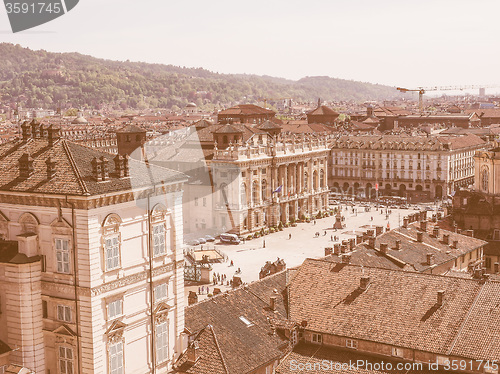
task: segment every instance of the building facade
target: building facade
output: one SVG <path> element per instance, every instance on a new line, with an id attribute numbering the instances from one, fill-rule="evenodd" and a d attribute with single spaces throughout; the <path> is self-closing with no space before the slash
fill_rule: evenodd
<path id="1" fill-rule="evenodd" d="M 59 139 L 58 129 L 50 128 L 46 132 L 35 126 L 23 128 L 23 138 L 0 147 L 2 169 L 0 197 L 1 224 L 0 263 L 0 340 L 11 348 L 9 363 L 21 365 L 38 374 L 109 373 L 163 373 L 169 371 L 175 358 L 182 352 L 182 332 L 184 328 L 183 261 L 182 250 L 182 187 L 185 175 L 158 167 L 149 173 L 136 161 L 102 152 Z M 147 175 L 153 175 L 164 183 L 153 181 Z"/>
<path id="2" fill-rule="evenodd" d="M 475 135 L 468 135 L 460 137 L 432 137 L 400 135 L 382 135 L 378 136 L 341 136 L 331 143 L 331 164 L 329 176 L 329 183 L 334 191 L 369 197 L 374 197 L 382 195 L 406 197 L 410 201 L 419 201 L 437 199 L 445 197 L 462 186 L 467 186 L 474 183 L 474 164 L 473 159 L 475 151 L 486 147 L 486 143 Z"/>

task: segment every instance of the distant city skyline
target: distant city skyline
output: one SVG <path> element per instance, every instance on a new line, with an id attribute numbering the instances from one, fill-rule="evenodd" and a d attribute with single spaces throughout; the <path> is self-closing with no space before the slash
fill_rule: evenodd
<path id="1" fill-rule="evenodd" d="M 0 41 L 53 52 L 77 52 L 105 59 L 139 61 L 190 67 L 201 67 L 214 72 L 265 75 L 296 80 L 306 76 L 322 76 L 411 88 L 422 86 L 500 85 L 500 80 L 496 73 L 500 52 L 496 46 L 496 35 L 500 34 L 500 24 L 495 19 L 500 9 L 500 3 L 493 0 L 484 0 L 480 2 L 442 0 L 438 1 L 425 0 L 410 3 L 393 0 L 318 1 L 276 0 L 270 3 L 259 0 L 244 4 L 225 0 L 206 2 L 195 0 L 188 2 L 167 2 L 148 0 L 134 3 L 130 0 L 85 0 L 65 16 L 34 29 L 15 34 L 11 33 L 6 12 L 0 10 Z M 500 91 L 500 87 L 487 90 L 487 93 Z"/>

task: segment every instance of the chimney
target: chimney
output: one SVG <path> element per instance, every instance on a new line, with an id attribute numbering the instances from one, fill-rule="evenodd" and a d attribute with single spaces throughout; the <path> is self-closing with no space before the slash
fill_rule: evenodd
<path id="1" fill-rule="evenodd" d="M 342 257 L 342 263 L 349 264 L 351 259 L 351 255 L 349 254 L 344 254 Z"/>
<path id="2" fill-rule="evenodd" d="M 407 228 L 409 223 L 409 219 L 408 217 L 404 217 L 403 222 L 403 227 L 406 228 Z"/>
<path id="3" fill-rule="evenodd" d="M 105 156 L 101 156 L 99 159 L 95 157 L 93 158 L 91 162 L 92 166 L 92 174 L 94 178 L 98 181 L 103 181 L 107 180 L 109 176 L 107 168 L 107 163 L 108 161 L 103 157 Z"/>
<path id="4" fill-rule="evenodd" d="M 333 248 L 331 247 L 325 247 L 325 256 L 328 256 L 332 254 L 333 252 Z"/>
<path id="5" fill-rule="evenodd" d="M 499 262 L 495 262 L 494 265 L 494 272 L 495 274 L 499 273 L 500 267 L 500 266 Z"/>
<path id="6" fill-rule="evenodd" d="M 381 243 L 380 246 L 380 252 L 384 254 L 386 254 L 387 253 L 388 245 L 387 243 Z"/>
<path id="7" fill-rule="evenodd" d="M 22 133 L 22 137 L 23 141 L 27 141 L 31 136 L 31 128 L 27 120 L 21 126 Z"/>
<path id="8" fill-rule="evenodd" d="M 458 240 L 454 240 L 452 245 L 452 249 L 453 248 L 457 249 L 458 247 Z"/>
<path id="9" fill-rule="evenodd" d="M 430 266 L 433 265 L 433 254 L 427 253 L 426 257 L 427 259 L 426 264 Z"/>
<path id="10" fill-rule="evenodd" d="M 420 224 L 420 229 L 424 232 L 428 231 L 427 230 L 427 221 L 425 220 L 423 221 L 421 221 Z"/>
<path id="11" fill-rule="evenodd" d="M 443 240 L 444 244 L 449 244 L 449 239 L 450 235 L 448 234 L 444 234 L 443 236 Z"/>
<path id="12" fill-rule="evenodd" d="M 48 142 L 49 146 L 53 146 L 56 141 L 60 139 L 60 129 L 59 127 L 55 127 L 52 125 L 50 125 L 48 129 L 48 133 L 47 138 L 48 136 Z"/>
<path id="13" fill-rule="evenodd" d="M 417 242 L 423 242 L 423 232 L 419 231 L 421 232 L 417 232 Z"/>
<path id="14" fill-rule="evenodd" d="M 400 250 L 401 248 L 401 240 L 396 240 L 395 247 L 396 250 Z"/>
<path id="15" fill-rule="evenodd" d="M 373 237 L 370 237 L 368 240 L 369 243 L 368 244 L 370 248 L 375 249 L 375 239 L 377 238 Z"/>
<path id="16" fill-rule="evenodd" d="M 119 154 L 118 154 L 114 157 L 115 171 L 119 178 L 122 178 L 130 176 L 129 175 L 128 156 L 126 155 L 123 156 Z"/>
<path id="17" fill-rule="evenodd" d="M 276 303 L 277 297 L 275 296 L 271 296 L 270 299 L 270 309 L 273 311 L 277 310 L 276 309 Z"/>
<path id="18" fill-rule="evenodd" d="M 48 127 L 46 126 L 41 125 L 40 127 L 41 135 L 42 138 L 47 138 L 48 136 Z"/>
<path id="19" fill-rule="evenodd" d="M 433 236 L 436 238 L 438 238 L 440 233 L 440 231 L 439 227 L 435 226 L 433 229 Z"/>
<path id="20" fill-rule="evenodd" d="M 33 160 L 29 154 L 25 153 L 20 157 L 19 162 L 20 176 L 24 178 L 28 178 L 32 175 L 34 170 L 33 165 Z"/>
<path id="21" fill-rule="evenodd" d="M 46 161 L 47 171 L 47 179 L 51 179 L 55 176 L 56 172 L 56 167 L 55 169 L 56 163 L 56 162 L 51 159 L 50 155 Z"/>
<path id="22" fill-rule="evenodd" d="M 194 364 L 199 358 L 199 346 L 197 341 L 194 341 L 188 348 L 186 352 L 187 358 L 187 362 L 190 364 Z"/>
<path id="23" fill-rule="evenodd" d="M 370 281 L 370 277 L 366 276 L 362 276 L 360 279 L 360 284 L 359 288 L 363 290 L 366 290 Z"/>
<path id="24" fill-rule="evenodd" d="M 36 138 L 36 139 L 40 138 L 41 134 L 40 133 L 40 125 L 34 118 L 31 123 L 31 134 L 34 139 Z"/>
<path id="25" fill-rule="evenodd" d="M 438 306 L 442 306 L 443 304 L 444 299 L 444 295 L 445 291 L 443 290 L 439 290 L 437 293 L 437 304 Z"/>

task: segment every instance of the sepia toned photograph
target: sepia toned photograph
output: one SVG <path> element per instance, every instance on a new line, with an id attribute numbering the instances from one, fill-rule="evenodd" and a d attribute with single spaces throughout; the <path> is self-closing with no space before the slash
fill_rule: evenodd
<path id="1" fill-rule="evenodd" d="M 381 0 L 165 1 L 155 0 L 4 0 L 0 10 L 0 374 L 446 374 L 500 374 L 500 45 L 500 2 L 493 0 Z"/>

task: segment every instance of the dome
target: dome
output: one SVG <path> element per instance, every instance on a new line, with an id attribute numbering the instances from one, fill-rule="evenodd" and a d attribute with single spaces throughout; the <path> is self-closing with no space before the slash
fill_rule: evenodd
<path id="1" fill-rule="evenodd" d="M 187 108 L 196 108 L 197 106 L 195 103 L 191 102 L 187 104 L 186 107 Z"/>

